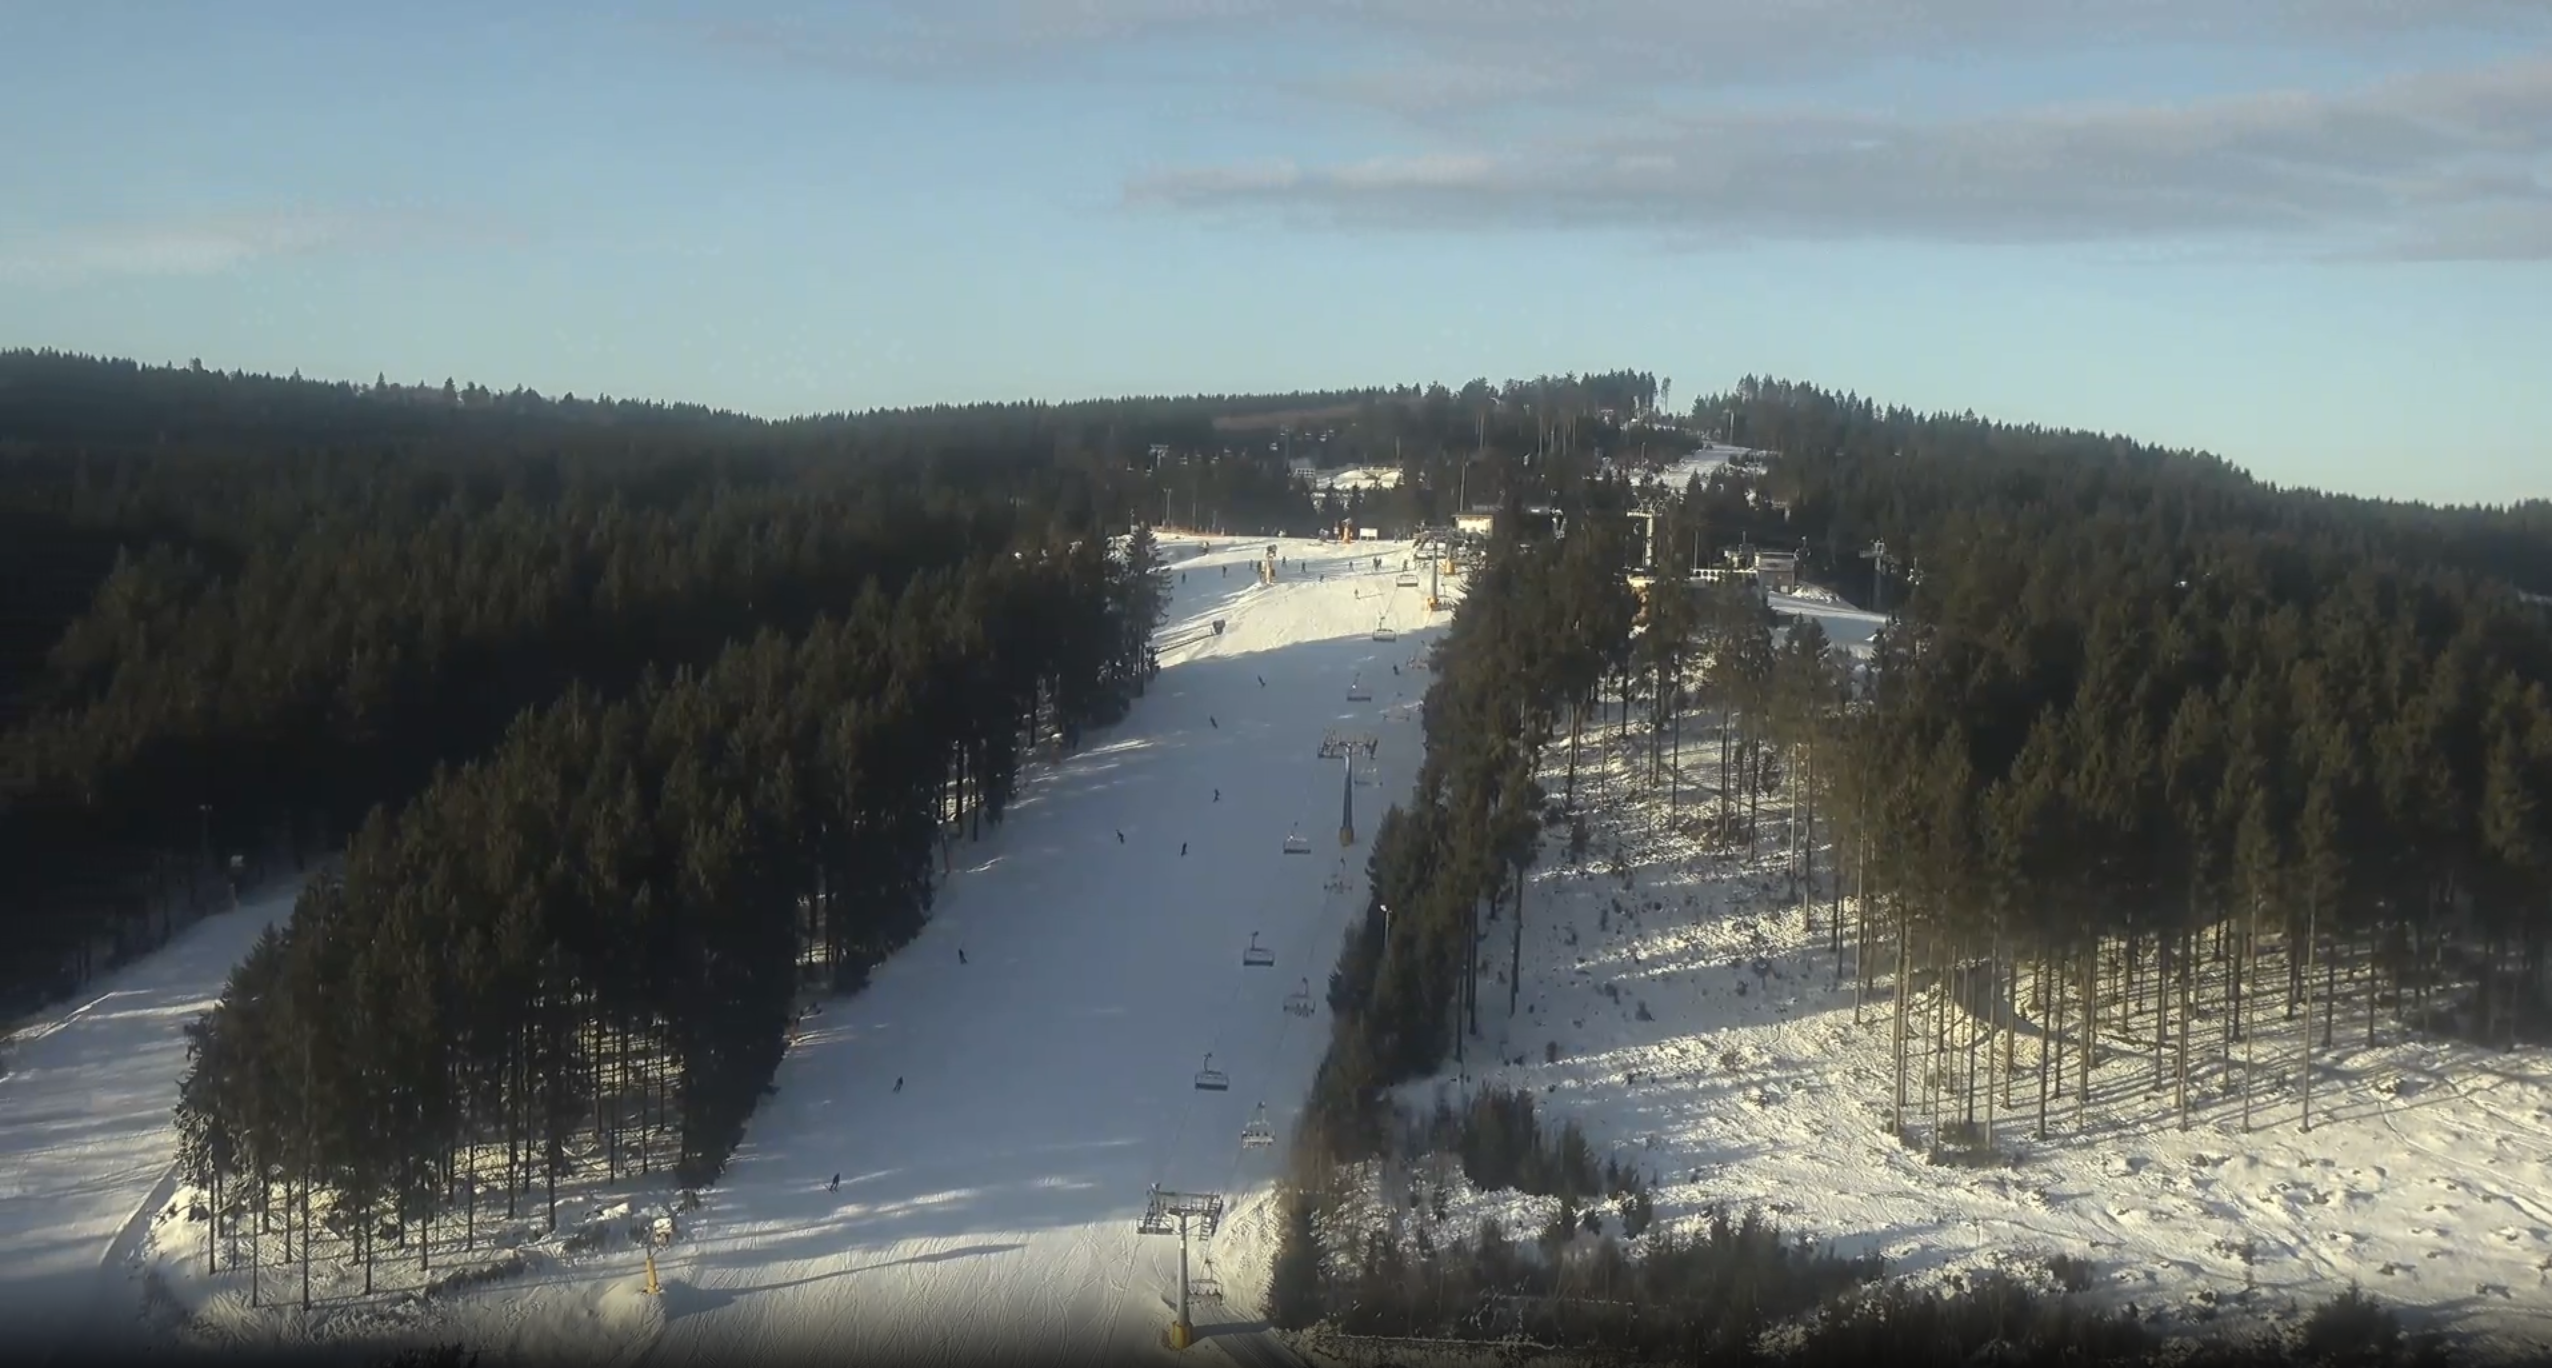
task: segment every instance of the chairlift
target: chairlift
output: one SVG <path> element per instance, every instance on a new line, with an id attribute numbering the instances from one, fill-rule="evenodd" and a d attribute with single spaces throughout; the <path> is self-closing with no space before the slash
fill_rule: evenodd
<path id="1" fill-rule="evenodd" d="M 1312 1014 L 1314 1001 L 1308 979 L 1301 980 L 1297 989 L 1288 994 L 1283 1004 L 1283 1010 L 1293 1016 L 1307 1018 Z"/>
<path id="2" fill-rule="evenodd" d="M 1385 622 L 1378 620 L 1377 625 L 1370 638 L 1376 642 L 1394 642 L 1398 639 L 1396 631 L 1388 626 Z"/>
<path id="3" fill-rule="evenodd" d="M 1359 674 L 1351 678 L 1351 682 L 1347 689 L 1346 698 L 1348 702 L 1369 702 L 1372 696 L 1369 687 L 1364 685 Z"/>
<path id="4" fill-rule="evenodd" d="M 1397 587 L 1403 589 L 1414 589 L 1419 587 L 1419 580 L 1414 572 L 1402 572 L 1395 581 Z"/>
<path id="5" fill-rule="evenodd" d="M 1209 1053 L 1204 1056 L 1204 1067 L 1194 1075 L 1194 1089 L 1206 1091 L 1229 1091 L 1229 1081 L 1225 1072 L 1211 1068 L 1212 1055 Z"/>
<path id="6" fill-rule="evenodd" d="M 1259 933 L 1253 931 L 1250 942 L 1243 955 L 1243 963 L 1245 967 L 1271 967 L 1276 963 L 1272 950 L 1259 945 Z"/>
<path id="7" fill-rule="evenodd" d="M 1241 1131 L 1241 1143 L 1244 1149 L 1267 1148 L 1274 1144 L 1274 1132 L 1267 1116 L 1266 1104 L 1261 1102 Z"/>
<path id="8" fill-rule="evenodd" d="M 1289 832 L 1283 843 L 1284 853 L 1290 855 L 1307 855 L 1310 851 L 1310 846 L 1307 838 L 1301 835 L 1298 828 Z"/>

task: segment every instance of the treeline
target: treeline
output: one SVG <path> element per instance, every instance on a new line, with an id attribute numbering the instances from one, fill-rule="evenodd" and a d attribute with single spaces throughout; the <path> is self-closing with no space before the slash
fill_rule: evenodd
<path id="1" fill-rule="evenodd" d="M 941 843 L 961 820 L 998 820 L 1028 754 L 1120 716 L 1145 679 L 1160 593 L 1147 536 L 1138 533 L 1118 559 L 1097 545 L 981 553 L 957 570 L 916 576 L 892 602 L 873 582 L 844 618 L 823 617 L 795 641 L 771 629 L 729 649 L 706 671 L 650 675 L 626 698 L 606 703 L 581 690 L 517 722 L 487 758 L 445 772 L 397 814 L 378 809 L 349 844 L 342 876 L 318 883 L 236 971 L 217 1006 L 193 1026 L 178 1115 L 182 1175 L 205 1193 L 215 1252 L 228 1225 L 298 1224 L 304 1260 L 323 1216 L 368 1268 L 387 1246 L 428 1261 L 437 1222 L 474 1232 L 482 1186 L 512 1215 L 521 1196 L 543 1192 L 554 1225 L 557 1181 L 571 1172 L 668 1169 L 684 1185 L 705 1184 L 725 1161 L 781 1058 L 804 982 L 852 980 L 918 931 L 930 902 Z"/>
<path id="2" fill-rule="evenodd" d="M 2444 511 L 2270 492 L 2222 464 L 2074 434 L 1886 413 L 1799 387 L 1763 385 L 1739 397 L 1757 432 L 1819 443 L 1774 468 L 1840 542 L 1882 536 L 1922 569 L 1879 651 L 1866 699 L 1814 795 L 1844 831 L 1849 877 L 1863 910 L 1861 978 L 1892 980 L 1899 1128 L 1968 1136 L 2018 1105 L 2042 1134 L 2067 1098 L 2087 1124 L 2104 1060 L 2143 1058 L 2183 1124 L 2211 1098 L 2287 1106 L 2307 1128 L 2343 1010 L 2370 1044 L 2383 1017 L 2506 1045 L 2541 1030 L 2552 875 L 2552 620 L 2511 585 L 2552 543 L 2523 535 L 2527 514 Z M 2507 538 L 2486 564 L 2438 549 L 2438 528 L 2496 526 Z"/>
<path id="3" fill-rule="evenodd" d="M 1866 587 L 1871 566 L 1859 555 L 1873 539 L 1886 539 L 1897 563 L 1888 596 L 1895 603 L 1913 563 L 1947 565 L 2004 516 L 2049 521 L 2124 519 L 2150 524 L 2165 535 L 2212 533 L 2317 543 L 2351 560 L 2374 558 L 2500 580 L 2537 595 L 2552 595 L 2552 499 L 2536 498 L 2501 507 L 2449 507 L 2274 487 L 2207 453 L 2158 449 L 2123 436 L 1993 422 L 1973 414 L 1927 414 L 1797 382 L 1748 377 L 1732 391 L 1696 400 L 1696 410 L 1735 417 L 1738 441 L 1780 454 L 1764 490 L 1793 504 L 1791 524 L 1846 587 Z"/>
<path id="4" fill-rule="evenodd" d="M 1536 452 L 1585 450 L 1613 439 L 1600 407 L 1636 408 L 1650 379 L 1633 373 L 1465 385 L 1461 392 L 1417 386 L 1321 394 L 989 404 L 766 422 L 704 408 L 443 383 L 330 383 L 19 350 L 0 354 L 0 851 L 14 875 L 0 897 L 0 1007 L 23 1009 L 165 939 L 187 912 L 218 904 L 233 855 L 250 883 L 336 846 L 372 806 L 413 796 L 436 765 L 484 754 L 511 720 L 581 682 L 605 698 L 626 692 L 644 668 L 704 667 L 729 641 L 767 626 L 795 637 L 874 577 L 889 590 L 988 545 L 1056 541 L 1165 517 L 1251 535 L 1311 531 L 1345 518 L 1404 529 L 1520 487 Z M 1355 404 L 1376 452 L 1407 448 L 1403 489 L 1318 501 L 1275 452 L 1224 449 L 1216 417 Z M 1181 454 L 1156 466 L 1152 443 Z"/>
<path id="5" fill-rule="evenodd" d="M 1571 828 L 1572 859 L 1583 856 L 1577 757 L 1590 729 L 1644 727 L 1652 781 L 1679 770 L 1684 716 L 1697 703 L 1717 711 L 1721 771 L 1739 778 L 1694 795 L 1697 818 L 1747 844 L 1785 763 L 1814 767 L 1840 744 L 1839 715 L 1849 684 L 1841 663 L 1814 627 L 1780 632 L 1759 598 L 1739 588 L 1663 580 L 1634 595 L 1623 569 L 1630 557 L 1627 484 L 1582 475 L 1552 492 L 1568 501 L 1568 536 L 1540 537 L 1509 507 L 1430 661 L 1434 676 L 1421 706 L 1426 756 L 1409 803 L 1389 810 L 1377 827 L 1370 864 L 1372 904 L 1348 936 L 1329 984 L 1333 1040 L 1314 1092 L 1315 1149 L 1337 1161 L 1379 1154 L 1387 1130 L 1380 1090 L 1466 1058 L 1466 1039 L 1480 1035 L 1480 981 L 1504 949 L 1508 1015 L 1516 1011 L 1528 872 L 1540 861 L 1546 830 Z M 1661 520 L 1670 534 L 1698 525 L 1698 510 L 1673 509 Z"/>
<path id="6" fill-rule="evenodd" d="M 966 421 L 900 426 L 888 416 L 776 425 L 691 408 L 518 399 L 483 405 L 395 387 L 332 385 L 22 352 L 0 361 L 0 854 L 13 876 L 0 895 L 0 1005 L 22 1008 L 165 938 L 188 909 L 213 903 L 235 854 L 247 880 L 334 848 L 372 807 L 416 794 L 437 765 L 485 754 L 519 713 L 554 702 L 577 683 L 608 699 L 631 689 L 644 669 L 704 668 L 729 642 L 764 628 L 801 636 L 820 615 L 842 616 L 871 579 L 894 596 L 912 579 L 1003 547 L 1058 546 L 1157 516 L 1163 484 L 1141 453 L 1107 446 L 1108 427 L 1143 437 L 1139 407 L 1105 419 L 1070 406 L 989 406 Z M 1266 461 L 1235 473 L 1242 513 L 1291 526 L 1312 520 L 1312 501 Z"/>
<path id="7" fill-rule="evenodd" d="M 1306 1117 L 1306 1147 L 1335 1162 L 1389 1153 L 1387 1088 L 1463 1057 L 1498 916 L 1517 916 L 1542 829 L 1575 821 L 1536 781 L 1575 791 L 1574 765 L 1550 749 L 1594 719 L 1645 726 L 1652 781 L 1694 704 L 1718 712 L 1719 775 L 1699 815 L 1725 842 L 1754 843 L 1764 802 L 1789 806 L 1784 838 L 1799 911 L 1894 1015 L 1892 1126 L 1938 1144 L 1991 1144 L 1994 1116 L 2033 1108 L 2043 1135 L 2058 1104 L 2163 1096 L 2185 1122 L 2197 1105 L 2282 1105 L 2310 1126 L 2317 1061 L 2342 1030 L 2436 1029 L 2504 1044 L 2542 1027 L 2552 895 L 2552 623 L 2512 585 L 2546 544 L 2526 530 L 2535 512 L 2435 511 L 2269 491 L 2221 462 L 2077 434 L 1876 412 L 1805 388 L 1754 383 L 1729 400 L 1756 444 L 1791 443 L 1764 481 L 1835 573 L 1869 574 L 1847 549 L 1885 538 L 1888 604 L 1900 613 L 1857 678 L 1808 625 L 1777 627 L 1749 600 L 1670 582 L 1653 586 L 1636 621 L 1621 582 L 1620 491 L 1578 454 L 1501 490 L 1509 502 L 1555 498 L 1569 513 L 1565 539 L 1533 542 L 1510 517 L 1437 655 L 1419 793 L 1376 834 L 1372 909 L 1348 937 L 1330 984 L 1335 1033 Z M 2494 528 L 2487 560 L 2428 554 L 2435 528 Z M 1725 513 L 1689 495 L 1666 512 L 1664 537 L 1706 533 Z M 2271 1064 L 2254 1052 L 2273 1033 L 2300 1057 Z"/>
<path id="8" fill-rule="evenodd" d="M 1382 1089 L 1430 1073 L 1476 1031 L 1483 950 L 1482 919 L 1492 905 L 1519 907 L 1525 872 L 1539 859 L 1546 795 L 1534 773 L 1566 710 L 1604 672 L 1609 644 L 1625 637 L 1636 603 L 1618 571 L 1617 549 L 1595 536 L 1576 537 L 1553 548 L 1521 540 L 1512 511 L 1503 518 L 1429 662 L 1433 676 L 1421 705 L 1426 756 L 1409 802 L 1389 808 L 1378 824 L 1368 864 L 1372 895 L 1364 916 L 1350 929 L 1328 986 L 1333 1035 L 1306 1109 L 1305 1149 L 1337 1162 L 1381 1153 L 1390 1123 Z M 1549 610 L 1565 601 L 1586 610 L 1560 619 Z"/>

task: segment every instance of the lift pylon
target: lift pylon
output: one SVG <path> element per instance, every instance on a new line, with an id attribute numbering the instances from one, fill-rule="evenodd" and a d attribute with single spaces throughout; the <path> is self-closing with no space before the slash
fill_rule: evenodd
<path id="1" fill-rule="evenodd" d="M 1189 1244 L 1191 1238 L 1210 1239 L 1218 1232 L 1225 1204 L 1221 1195 L 1167 1192 L 1154 1185 L 1149 1191 L 1146 1211 L 1137 1224 L 1138 1235 L 1176 1236 L 1180 1242 L 1180 1278 L 1176 1318 L 1164 1337 L 1167 1347 L 1180 1351 L 1192 1346 L 1196 1338 L 1190 1313 Z"/>

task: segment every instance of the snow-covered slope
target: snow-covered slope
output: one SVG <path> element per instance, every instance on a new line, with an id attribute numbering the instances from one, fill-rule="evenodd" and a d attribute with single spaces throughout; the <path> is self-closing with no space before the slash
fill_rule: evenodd
<path id="1" fill-rule="evenodd" d="M 667 1329 L 647 1364 L 694 1363 L 820 1347 L 846 1361 L 920 1363 L 951 1349 L 968 1361 L 1116 1361 L 1158 1340 L 1177 1245 L 1133 1232 L 1149 1186 L 1225 1194 L 1245 1206 L 1277 1169 L 1276 1150 L 1243 1151 L 1238 1134 L 1262 1100 L 1280 1134 L 1288 1128 L 1325 1042 L 1325 1008 L 1304 1020 L 1280 1005 L 1307 978 L 1317 994 L 1362 887 L 1363 846 L 1386 795 L 1405 790 L 1417 762 L 1415 640 L 1372 641 L 1376 621 L 1416 629 L 1425 617 L 1418 593 L 1393 587 L 1404 547 L 1336 548 L 1287 543 L 1308 572 L 1259 588 L 1233 547 L 1185 561 L 1172 621 L 1224 618 L 1225 632 L 1176 650 L 1130 721 L 1032 784 L 997 836 L 970 850 L 927 932 L 857 997 L 831 1006 L 787 1062 L 744 1147 L 665 1270 Z M 1358 845 L 1338 846 L 1343 770 L 1316 754 L 1325 729 L 1350 727 L 1379 734 L 1382 786 L 1358 788 Z M 1201 1093 L 1191 1083 L 1210 1052 L 1232 1090 Z M 1276 955 L 1273 969 L 1241 964 L 1253 934 Z M 1344 854 L 1353 880 L 1345 892 L 1324 888 Z M 1312 854 L 1283 853 L 1289 831 L 1310 839 Z M 1345 700 L 1360 671 L 1372 700 Z"/>
<path id="2" fill-rule="evenodd" d="M 1859 660 L 1867 660 L 1873 652 L 1873 638 L 1887 620 L 1883 614 L 1850 606 L 1830 591 L 1813 586 L 1802 586 L 1794 592 L 1768 594 L 1767 604 L 1775 613 L 1796 619 L 1813 619 L 1818 623 L 1832 649 L 1839 650 Z"/>
<path id="3" fill-rule="evenodd" d="M 1242 1151 L 1237 1134 L 1262 1099 L 1281 1136 L 1305 1093 L 1328 1023 L 1279 1010 L 1298 984 L 1319 995 L 1362 882 L 1372 824 L 1415 775 L 1425 613 L 1394 580 L 1403 547 L 1284 542 L 1285 576 L 1261 588 L 1248 565 L 1266 542 L 1171 548 L 1176 598 L 1161 675 L 1127 721 L 1028 781 L 1006 824 L 968 845 L 923 938 L 809 1022 L 729 1169 L 658 1261 L 665 1295 L 647 1299 L 638 1249 L 502 1236 L 521 1271 L 478 1288 L 413 1300 L 414 1266 L 379 1268 L 375 1294 L 322 1272 L 311 1317 L 275 1305 L 284 1271 L 270 1268 L 260 1309 L 236 1270 L 205 1277 L 200 1224 L 148 1219 L 167 1164 L 183 1017 L 201 1007 L 281 897 L 207 924 L 116 981 L 58 1031 L 19 1043 L 0 1091 L 0 1314 L 57 1333 L 102 1295 L 132 1324 L 139 1293 L 98 1273 L 117 1240 L 141 1233 L 156 1281 L 218 1341 L 288 1343 L 366 1335 L 464 1339 L 502 1358 L 664 1365 L 821 1351 L 837 1362 L 1114 1361 L 1143 1354 L 1166 1322 L 1176 1243 L 1133 1234 L 1147 1186 L 1226 1192 L 1233 1214 L 1196 1269 L 1220 1276 L 1245 1312 L 1262 1288 L 1275 1225 L 1265 1195 L 1282 1151 Z M 2262 1035 L 2257 1128 L 2246 1134 L 2211 1065 L 2185 1133 L 2131 1037 L 2112 1042 L 2090 1131 L 2030 1142 L 2035 1076 L 2019 1080 L 2024 1120 L 2001 1114 L 2009 1167 L 1938 1166 L 1884 1136 L 1888 1027 L 1878 1004 L 1857 1023 L 1824 938 L 1779 896 L 1777 830 L 1754 861 L 1708 852 L 1632 785 L 1595 730 L 1579 776 L 1619 818 L 1584 871 L 1547 847 L 1528 900 L 1524 1012 L 1483 1011 L 1509 1064 L 1496 1070 L 1661 1179 L 1661 1220 L 1760 1202 L 1789 1225 L 1888 1253 L 1899 1271 L 1926 1279 L 2059 1253 L 2089 1259 L 2102 1296 L 2188 1319 L 2320 1299 L 2354 1277 L 2391 1302 L 2443 1307 L 2462 1324 L 2523 1336 L 2552 1296 L 2552 1089 L 2536 1052 L 2483 1056 L 2382 1028 L 2372 1049 L 2344 1012 L 2308 1135 L 2298 1131 L 2291 1032 Z M 1341 770 L 1314 752 L 1332 727 L 1378 736 L 1377 783 L 1355 789 L 1358 844 L 1337 846 Z M 670 1202 L 661 1181 L 576 1189 L 568 1226 Z M 1775 599 L 1850 647 L 1878 618 L 1815 599 Z M 1474 1194 L 1452 1216 L 1535 1226 L 1533 1200 Z M 1684 815 L 1717 752 L 1704 727 L 1686 726 Z M 1272 970 L 1240 964 L 1253 931 L 1278 959 Z M 1208 1050 L 1231 1091 L 1191 1088 Z M 1281 853 L 1297 829 L 1313 853 Z"/>
<path id="4" fill-rule="evenodd" d="M 1406 544 L 1281 541 L 1279 581 L 1261 586 L 1252 565 L 1269 541 L 1166 544 L 1173 597 L 1159 676 L 1129 718 L 1055 764 L 1033 766 L 1003 824 L 956 848 L 956 865 L 922 937 L 879 968 L 868 988 L 810 1015 L 723 1178 L 679 1218 L 680 1238 L 656 1255 L 662 1298 L 643 1298 L 644 1254 L 624 1233 L 674 1202 L 665 1180 L 576 1184 L 556 1235 L 542 1235 L 536 1207 L 511 1223 L 485 1209 L 475 1255 L 438 1255 L 437 1277 L 480 1265 L 510 1270 L 488 1284 L 419 1299 L 416 1259 L 376 1269 L 374 1291 L 324 1269 L 309 1319 L 298 1312 L 298 1270 L 268 1270 L 263 1307 L 250 1307 L 244 1271 L 205 1276 L 201 1227 L 170 1222 L 154 1251 L 159 1282 L 195 1316 L 192 1338 L 239 1347 L 380 1338 L 462 1340 L 500 1359 L 667 1365 L 821 1356 L 835 1363 L 1120 1362 L 1158 1345 L 1177 1273 L 1177 1242 L 1135 1234 L 1150 1186 L 1226 1194 L 1231 1217 L 1193 1271 L 1221 1278 L 1240 1313 L 1254 1307 L 1275 1232 L 1264 1199 L 1284 1149 L 1242 1150 L 1239 1134 L 1262 1101 L 1279 1137 L 1287 1136 L 1327 1038 L 1326 976 L 1363 889 L 1370 834 L 1384 807 L 1406 793 L 1419 763 L 1423 641 L 1449 619 L 1397 584 Z M 1356 844 L 1338 842 L 1345 770 L 1317 753 L 1331 729 L 1374 735 L 1379 750 L 1354 789 Z M 1230 1091 L 1192 1087 L 1209 1051 Z M 1281 1009 L 1298 987 L 1316 1002 L 1308 1019 Z M 574 1236 L 607 1224 L 622 1234 L 588 1248 Z M 1253 933 L 1276 965 L 1243 966 Z"/>
<path id="5" fill-rule="evenodd" d="M 12 1357 L 35 1359 L 129 1322 L 139 1297 L 128 1262 L 141 1252 L 148 1227 L 173 1188 L 175 1141 L 172 1114 L 187 1056 L 183 1025 L 214 1003 L 229 972 L 267 926 L 288 915 L 295 889 L 261 891 L 239 909 L 217 913 L 186 929 L 160 951 L 97 982 L 76 1004 L 16 1033 L 8 1043 L 8 1073 L 0 1079 L 0 1326 L 8 1330 Z"/>
<path id="6" fill-rule="evenodd" d="M 1601 1156 L 1622 1158 L 1657 1178 L 1660 1228 L 1755 1205 L 1789 1228 L 1885 1255 L 1894 1274 L 1938 1284 L 1993 1267 L 2051 1286 L 2053 1255 L 2087 1261 L 2092 1296 L 2197 1335 L 2235 1323 L 2282 1321 L 2358 1282 L 2381 1299 L 2497 1350 L 2552 1343 L 2552 1073 L 2539 1050 L 2493 1052 L 2405 1032 L 2379 1011 L 2370 1044 L 2362 994 L 2343 998 L 2332 1045 L 2317 1053 L 2311 1130 L 2301 1127 L 2301 1023 L 2270 1013 L 2257 1034 L 2249 1128 L 2237 1093 L 2243 1052 L 2223 1059 L 2224 1019 L 2201 986 L 2188 1128 L 2155 1060 L 2151 1012 L 2105 1023 L 2092 1110 L 2078 1113 L 2072 1078 L 2037 1140 L 2037 1037 L 2027 1003 L 2010 1096 L 1991 1099 L 2001 1163 L 1940 1162 L 1886 1133 L 1893 1062 L 1886 988 L 1857 1006 L 1848 944 L 1838 966 L 1829 905 L 1805 914 L 1789 894 L 1779 797 L 1766 797 L 1757 851 L 1711 849 L 1689 825 L 1716 783 L 1717 743 L 1704 721 L 1685 725 L 1679 815 L 1647 783 L 1647 737 L 1592 733 L 1576 781 L 1600 821 L 1587 863 L 1570 869 L 1558 832 L 1547 839 L 1527 896 L 1520 1010 L 1508 1018 L 1503 985 L 1489 996 L 1487 1058 L 1507 1060 L 1466 1081 L 1530 1090 L 1557 1121 L 1579 1121 Z M 1468 1231 L 1495 1215 L 1513 1232 L 1540 1229 L 1551 1203 L 1512 1194 L 1465 1194 L 1450 1207 L 1447 1230 Z M 1912 1124 L 1928 1132 L 1923 1029 L 1913 1029 Z M 1840 639 L 1867 613 L 1802 603 Z M 1466 1085 L 1449 1075 L 1407 1090 L 1417 1104 Z"/>

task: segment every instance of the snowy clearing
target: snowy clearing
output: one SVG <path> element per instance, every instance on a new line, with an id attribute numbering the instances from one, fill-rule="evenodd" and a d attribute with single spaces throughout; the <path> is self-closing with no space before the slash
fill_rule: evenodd
<path id="1" fill-rule="evenodd" d="M 2384 1016 L 2369 1048 L 2363 1017 L 2340 1010 L 2334 1048 L 2318 1052 L 2311 1132 L 2300 1130 L 2299 1026 L 2270 1012 L 2258 1033 L 2252 1129 L 2245 1133 L 2231 1068 L 2201 1060 L 2187 1131 L 2156 1068 L 2150 1018 L 2105 1022 L 2087 1126 L 2069 1094 L 2036 1141 L 2036 1048 L 2025 1044 L 1994 1135 L 2006 1162 L 1968 1166 L 1888 1136 L 1892 1059 L 1885 980 L 1857 1014 L 1849 938 L 1839 968 L 1824 897 L 1809 925 L 1789 892 L 1780 798 L 1765 797 L 1760 851 L 1716 851 L 1668 819 L 1666 794 L 1648 789 L 1645 730 L 1634 723 L 1626 740 L 1591 726 L 1576 780 L 1596 831 L 1585 866 L 1569 869 L 1563 831 L 1548 834 L 1526 898 L 1521 1006 L 1506 1015 L 1507 926 L 1491 927 L 1476 1066 L 1402 1090 L 1413 1107 L 1486 1084 L 1531 1091 L 1552 1125 L 1576 1120 L 1601 1159 L 1618 1157 L 1655 1177 L 1658 1230 L 1756 1206 L 1788 1229 L 1887 1257 L 1890 1275 L 1942 1286 L 1995 1267 L 2048 1288 L 2050 1255 L 2089 1260 L 2093 1298 L 2196 1334 L 2285 1320 L 2357 1282 L 2384 1300 L 2493 1352 L 2552 1343 L 2552 1075 L 2537 1051 L 2490 1051 L 2403 1030 Z M 1549 1220 L 1549 1199 L 1470 1192 L 1455 1168 L 1446 1235 L 1467 1235 L 1492 1216 L 1520 1239 Z M 1686 719 L 1681 812 L 1687 823 L 1718 776 L 1708 726 Z M 1876 615 L 1793 599 L 1773 606 L 1818 615 L 1834 641 L 1865 644 Z M 1564 741 L 1546 762 L 1543 783 L 1557 796 L 1565 767 Z M 1908 1117 L 1921 1132 L 1930 1125 L 1918 1076 Z M 2222 1026 L 2201 1007 L 2199 1037 Z"/>

